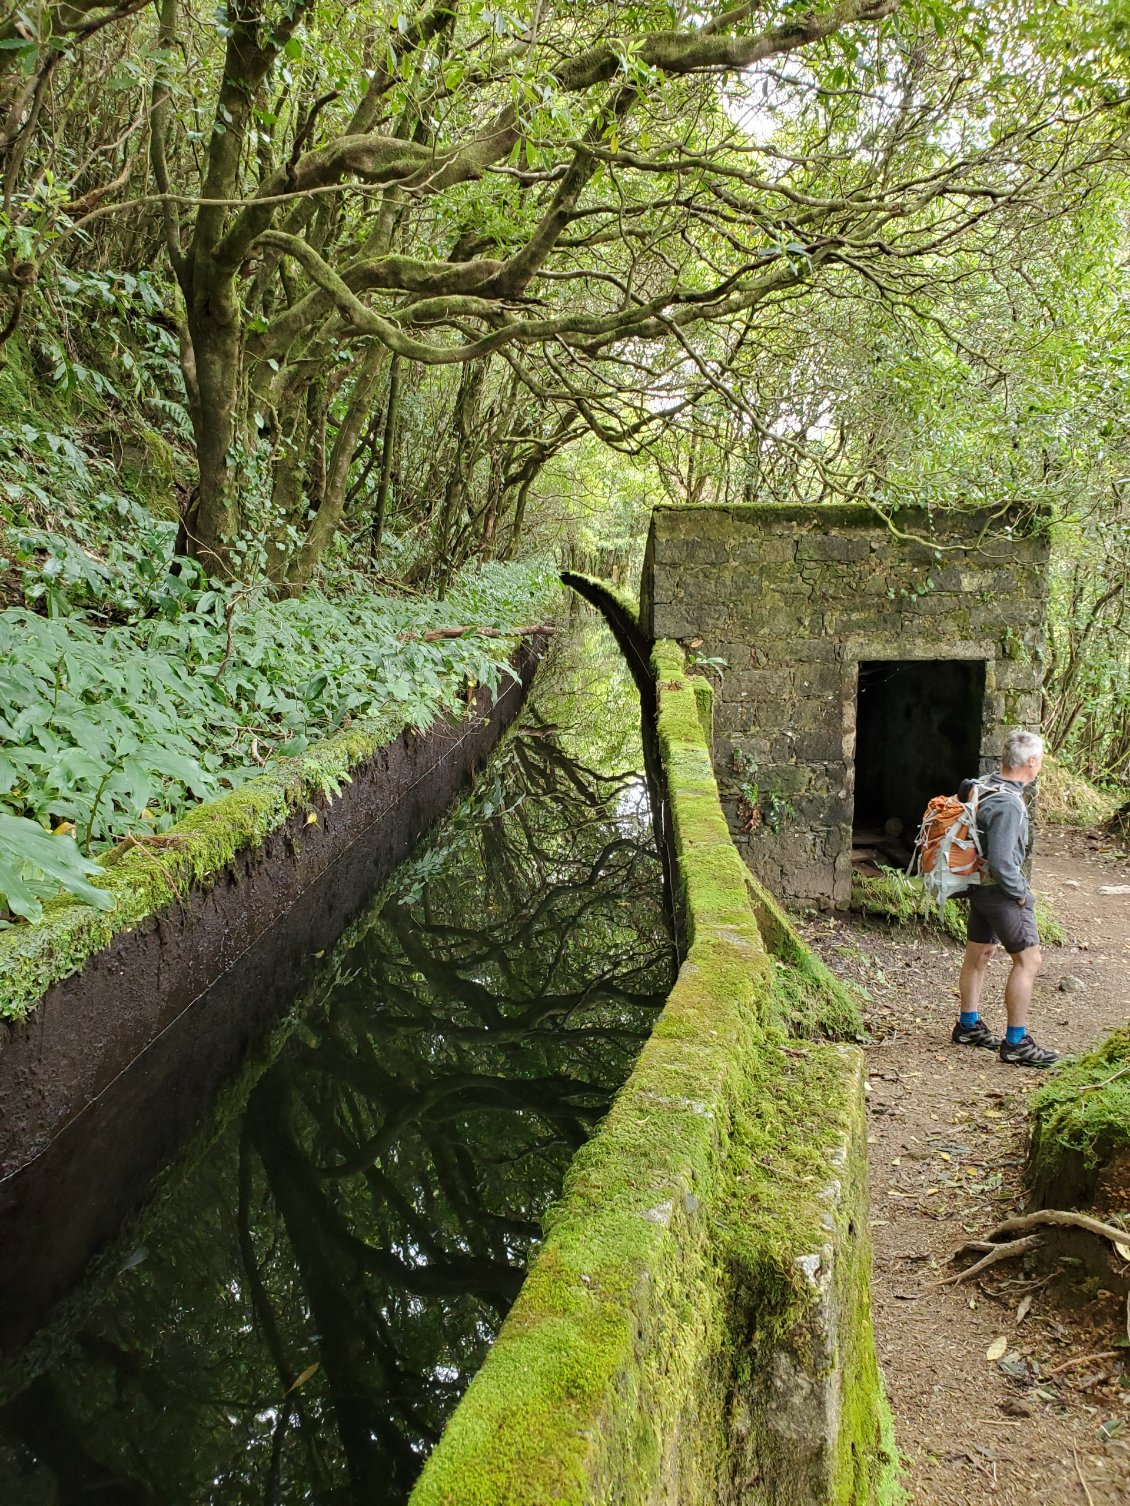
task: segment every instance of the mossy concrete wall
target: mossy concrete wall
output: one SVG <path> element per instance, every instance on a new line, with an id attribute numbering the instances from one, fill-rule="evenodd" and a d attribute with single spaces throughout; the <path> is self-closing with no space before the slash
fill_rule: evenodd
<path id="1" fill-rule="evenodd" d="M 1009 531 L 1007 521 L 984 512 L 896 515 L 888 522 L 868 508 L 836 505 L 810 508 L 748 505 L 659 507 L 653 513 L 641 594 L 641 628 L 654 639 L 701 640 L 700 656 L 726 660 L 717 703 L 715 762 L 732 833 L 753 871 L 776 893 L 840 905 L 849 903 L 859 665 L 867 661 L 962 660 L 985 664 L 985 687 L 980 730 L 980 769 L 997 768 L 1004 729 L 1039 723 L 1048 547 L 1044 537 Z M 742 830 L 734 755 L 755 773 L 763 807 L 755 830 Z"/>
<path id="2" fill-rule="evenodd" d="M 776 975 L 785 971 L 817 1000 L 837 996 L 836 983 L 814 962 L 775 903 L 751 880 L 732 842 L 717 795 L 703 722 L 704 705 L 675 645 L 660 644 L 654 654 L 660 740 L 690 942 L 674 988 L 629 1080 L 597 1133 L 576 1156 L 524 1286 L 496 1342 L 423 1470 L 411 1506 L 723 1506 L 736 1502 L 797 1506 L 842 1506 L 896 1498 L 870 1320 L 868 1223 L 861 1061 L 856 1047 L 786 1033 Z M 768 944 L 751 903 L 751 887 L 763 899 Z"/>
<path id="3" fill-rule="evenodd" d="M 116 899 L 112 911 L 97 911 L 67 899 L 50 903 L 44 924 L 0 931 L 0 1171 L 5 1197 L 15 1196 L 9 1175 L 45 1150 L 62 1128 L 84 1113 L 135 1059 L 190 1032 L 195 1042 L 168 1071 L 183 1078 L 160 1122 L 166 1151 L 189 1126 L 201 1099 L 189 1083 L 222 1081 L 285 1005 L 311 961 L 334 940 L 483 760 L 520 706 L 546 639 L 530 639 L 514 653 L 514 677 L 495 698 L 483 690 L 460 721 L 442 720 L 422 735 L 389 718 L 356 725 L 221 799 L 193 809 L 158 846 L 132 848 L 108 871 L 105 885 Z"/>

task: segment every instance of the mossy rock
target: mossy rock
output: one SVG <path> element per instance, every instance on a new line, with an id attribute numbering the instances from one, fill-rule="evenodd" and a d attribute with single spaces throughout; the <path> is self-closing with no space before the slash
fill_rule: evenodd
<path id="1" fill-rule="evenodd" d="M 1049 1082 L 1040 1086 L 1030 1100 L 1031 1121 L 1028 1164 L 1029 1178 L 1036 1206 L 1075 1208 L 1090 1203 L 1103 1172 L 1115 1159 L 1130 1156 L 1130 1025 L 1111 1033 L 1098 1048 L 1067 1062 Z"/>
<path id="2" fill-rule="evenodd" d="M 179 513 L 174 487 L 184 473 L 186 462 L 166 439 L 155 430 L 143 425 L 133 425 L 125 432 L 117 445 L 120 456 L 118 463 L 119 478 L 124 489 L 156 517 L 168 521 L 178 521 Z"/>

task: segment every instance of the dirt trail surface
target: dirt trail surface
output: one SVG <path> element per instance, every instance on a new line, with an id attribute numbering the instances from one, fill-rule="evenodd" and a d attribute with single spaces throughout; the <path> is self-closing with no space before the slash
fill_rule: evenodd
<path id="1" fill-rule="evenodd" d="M 1005 1261 L 966 1283 L 931 1285 L 969 1264 L 949 1259 L 966 1239 L 981 1238 L 1001 1219 L 1028 1211 L 1023 1176 L 1025 1101 L 1044 1074 L 1001 1064 L 992 1052 L 950 1045 L 961 946 L 914 930 L 838 917 L 817 917 L 805 925 L 809 939 L 836 972 L 863 985 L 869 994 L 869 1137 L 876 1337 L 912 1506 L 978 1506 L 982 1503 L 1052 1506 L 1127 1506 L 1130 1501 L 1130 1350 L 1127 1345 L 1127 1282 L 1112 1247 L 1084 1234 L 1020 1260 Z M 1065 1052 L 1089 1047 L 1130 1017 L 1130 894 L 1102 895 L 1100 888 L 1130 884 L 1130 863 L 1085 832 L 1054 830 L 1042 834 L 1033 883 L 1051 901 L 1069 936 L 1065 946 L 1046 946 L 1030 1025 L 1037 1040 Z M 1008 964 L 999 954 L 990 965 L 982 1012 L 994 1030 L 1004 1033 L 1002 990 Z"/>

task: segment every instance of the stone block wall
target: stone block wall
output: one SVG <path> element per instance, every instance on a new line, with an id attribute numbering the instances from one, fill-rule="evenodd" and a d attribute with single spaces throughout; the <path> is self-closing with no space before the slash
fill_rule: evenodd
<path id="1" fill-rule="evenodd" d="M 773 891 L 792 897 L 842 905 L 849 901 L 859 665 L 884 661 L 969 660 L 985 665 L 977 771 L 997 767 L 1002 736 L 1009 727 L 1039 725 L 1048 547 L 1043 536 L 1011 529 L 1006 520 L 985 512 L 895 515 L 888 524 L 869 508 L 839 505 L 806 508 L 755 505 L 658 507 L 653 516 L 641 590 L 641 625 L 652 637 L 697 642 L 697 655 L 726 661 L 716 703 L 715 765 L 732 831 L 749 866 Z M 738 791 L 741 784 L 758 795 L 754 822 Z"/>

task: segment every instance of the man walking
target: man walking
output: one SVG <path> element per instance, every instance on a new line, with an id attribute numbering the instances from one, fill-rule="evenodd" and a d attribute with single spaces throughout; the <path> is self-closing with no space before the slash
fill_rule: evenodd
<path id="1" fill-rule="evenodd" d="M 968 940 L 959 979 L 960 1013 L 951 1038 L 954 1043 L 996 1049 L 1002 1062 L 1043 1069 L 1058 1060 L 1056 1051 L 1038 1046 L 1026 1029 L 1035 980 L 1042 964 L 1033 897 L 1021 868 L 1027 854 L 1029 819 L 1022 791 L 1039 774 L 1044 752 L 1043 740 L 1035 733 L 1017 730 L 1009 733 L 1004 746 L 1001 771 L 978 780 L 982 790 L 977 810 L 977 830 L 988 873 L 984 881 L 969 890 Z M 1007 1025 L 1004 1040 L 992 1033 L 978 1013 L 986 967 L 999 941 L 1012 959 L 1004 994 Z M 967 798 L 967 786 L 962 787 L 961 798 Z"/>

